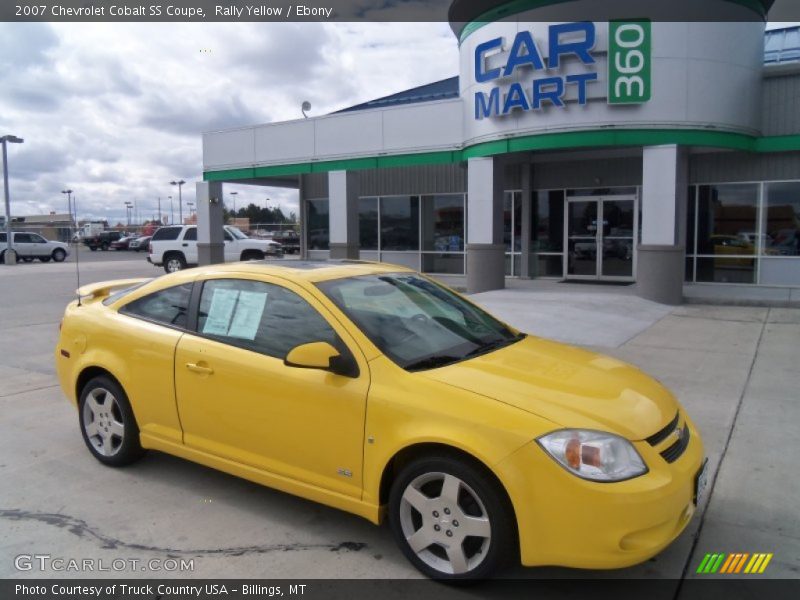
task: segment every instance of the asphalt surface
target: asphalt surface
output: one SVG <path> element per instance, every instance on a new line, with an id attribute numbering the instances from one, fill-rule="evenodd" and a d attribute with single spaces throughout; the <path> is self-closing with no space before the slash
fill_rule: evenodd
<path id="1" fill-rule="evenodd" d="M 137 464 L 120 470 L 103 467 L 89 455 L 79 433 L 76 411 L 63 397 L 55 378 L 53 358 L 59 320 L 76 287 L 75 264 L 71 262 L 0 266 L 0 577 L 81 577 L 82 573 L 16 570 L 14 556 L 41 553 L 55 557 L 148 560 L 168 557 L 194 560 L 191 572 L 141 571 L 139 567 L 119 572 L 91 573 L 98 577 L 287 577 L 415 578 L 419 576 L 394 545 L 388 528 L 153 451 Z M 797 350 L 800 339 L 800 310 L 693 306 L 671 309 L 624 294 L 576 291 L 542 294 L 508 289 L 474 296 L 477 301 L 524 330 L 576 343 L 628 360 L 654 375 L 674 391 L 702 431 L 710 462 L 710 485 L 693 521 L 676 542 L 655 558 L 637 567 L 605 573 L 552 568 L 515 569 L 508 575 L 527 578 L 564 577 L 691 578 L 705 552 L 771 552 L 775 555 L 764 577 L 797 578 L 800 561 L 800 522 L 796 507 L 800 492 L 796 463 L 800 450 L 800 373 Z M 118 278 L 159 275 L 162 271 L 146 263 L 144 253 L 81 251 L 81 283 Z"/>

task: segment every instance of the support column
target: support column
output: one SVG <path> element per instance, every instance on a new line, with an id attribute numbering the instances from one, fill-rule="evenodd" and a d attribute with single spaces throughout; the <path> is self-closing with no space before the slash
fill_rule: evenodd
<path id="1" fill-rule="evenodd" d="M 641 297 L 661 303 L 674 305 L 682 303 L 685 262 L 685 230 L 688 177 L 688 154 L 686 148 L 675 145 L 644 147 L 643 152 L 643 179 L 641 205 L 642 217 L 642 238 L 638 247 L 637 268 L 637 292 Z"/>
<path id="2" fill-rule="evenodd" d="M 359 186 L 359 178 L 357 173 L 350 171 L 329 171 L 328 176 L 329 197 L 330 247 L 330 258 L 335 259 L 359 259 L 358 208 Z"/>
<path id="3" fill-rule="evenodd" d="M 521 199 L 522 203 L 521 212 L 521 219 L 520 270 L 517 274 L 520 278 L 527 279 L 531 279 L 531 271 L 530 264 L 531 260 L 538 261 L 535 256 L 531 256 L 534 249 L 531 242 L 533 235 L 531 228 L 531 213 L 533 208 L 532 203 L 532 185 L 533 175 L 532 171 L 533 165 L 527 163 L 521 164 Z"/>
<path id="4" fill-rule="evenodd" d="M 224 232 L 223 205 L 222 201 L 223 195 L 222 182 L 197 182 L 196 187 L 197 230 L 198 248 L 198 262 L 200 266 L 224 262 Z"/>
<path id="5" fill-rule="evenodd" d="M 467 260 L 466 271 L 467 292 L 472 293 L 505 288 L 505 274 L 503 234 L 503 208 L 504 166 L 500 159 L 492 157 L 468 158 L 468 201 L 467 223 L 468 243 L 466 249 Z"/>

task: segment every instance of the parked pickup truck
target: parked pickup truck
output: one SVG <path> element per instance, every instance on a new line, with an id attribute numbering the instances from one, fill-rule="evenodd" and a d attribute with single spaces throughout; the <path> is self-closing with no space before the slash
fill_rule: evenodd
<path id="1" fill-rule="evenodd" d="M 99 248 L 104 251 L 109 249 L 112 243 L 117 241 L 126 235 L 125 233 L 119 231 L 112 230 L 108 231 L 102 231 L 95 234 L 83 238 L 82 243 L 90 248 L 90 250 L 95 251 Z"/>
<path id="2" fill-rule="evenodd" d="M 155 266 L 162 266 L 168 274 L 198 264 L 197 233 L 197 226 L 163 226 L 155 231 L 149 245 L 147 260 Z M 268 256 L 283 257 L 283 250 L 280 244 L 271 240 L 259 240 L 249 238 L 238 229 L 230 226 L 224 226 L 225 262 L 231 262 L 262 259 Z"/>
<path id="3" fill-rule="evenodd" d="M 300 254 L 300 236 L 294 231 L 280 231 L 273 233 L 272 240 L 281 244 L 285 254 Z"/>

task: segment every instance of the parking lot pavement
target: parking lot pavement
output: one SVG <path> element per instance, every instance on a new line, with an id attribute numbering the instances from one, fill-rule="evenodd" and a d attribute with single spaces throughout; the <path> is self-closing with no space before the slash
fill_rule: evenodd
<path id="1" fill-rule="evenodd" d="M 141 565 L 121 573 L 127 576 L 260 577 L 419 577 L 395 547 L 387 527 L 375 527 L 362 519 L 255 485 L 191 463 L 153 452 L 134 466 L 119 470 L 102 467 L 87 453 L 78 431 L 77 416 L 56 385 L 52 356 L 59 318 L 75 287 L 72 265 L 28 265 L 0 270 L 0 577 L 82 576 L 73 572 L 16 571 L 13 558 L 21 554 L 48 554 L 53 557 L 140 560 L 172 558 L 194 560 L 192 572 L 141 571 Z M 693 575 L 705 552 L 774 552 L 766 577 L 796 577 L 800 548 L 796 498 L 800 497 L 794 462 L 800 453 L 797 344 L 800 339 L 800 310 L 711 306 L 663 307 L 626 294 L 570 292 L 558 295 L 508 290 L 474 297 L 502 317 L 532 333 L 576 342 L 632 362 L 658 378 L 674 391 L 702 431 L 711 467 L 709 489 L 687 531 L 669 548 L 643 565 L 618 571 L 594 572 L 549 568 L 512 570 L 514 577 L 621 577 L 674 578 Z M 143 261 L 100 261 L 82 268 L 83 282 L 161 274 Z M 110 578 L 122 574 L 108 570 L 93 575 Z"/>

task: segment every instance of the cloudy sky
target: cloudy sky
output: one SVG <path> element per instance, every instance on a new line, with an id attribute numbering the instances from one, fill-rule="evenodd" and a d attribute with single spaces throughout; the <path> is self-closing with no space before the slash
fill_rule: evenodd
<path id="1" fill-rule="evenodd" d="M 12 213 L 18 215 L 66 212 L 65 187 L 74 190 L 80 218 L 106 218 L 114 222 L 125 220 L 125 201 L 136 202 L 141 218 L 154 217 L 159 195 L 163 213 L 170 211 L 168 196 L 173 195 L 177 213 L 177 190 L 168 184 L 173 179 L 185 179 L 184 202 L 194 201 L 194 182 L 201 178 L 201 131 L 298 118 L 303 99 L 312 102 L 311 115 L 320 115 L 374 98 L 457 74 L 458 54 L 456 41 L 447 23 L 403 23 L 337 24 L 307 23 L 164 24 L 1 24 L 0 29 L 0 134 L 12 133 L 25 139 L 24 145 L 10 145 Z M 297 210 L 297 196 L 294 190 L 226 185 L 226 191 L 238 191 L 237 205 L 248 202 L 280 204 L 286 212 Z"/>
<path id="2" fill-rule="evenodd" d="M 143 219 L 157 214 L 157 198 L 161 197 L 162 213 L 169 210 L 168 196 L 173 195 L 177 219 L 177 189 L 168 184 L 172 179 L 184 179 L 183 202 L 194 201 L 194 182 L 201 179 L 201 131 L 298 118 L 303 99 L 312 102 L 311 115 L 319 115 L 397 91 L 455 75 L 458 63 L 457 43 L 447 23 L 324 24 L 320 23 L 150 24 L 1 24 L 0 29 L 0 135 L 10 133 L 26 139 L 23 145 L 9 145 L 12 211 L 16 215 L 68 212 L 63 189 L 73 189 L 80 217 L 125 220 L 125 201 L 135 202 Z M 253 201 L 263 206 L 267 197 L 287 211 L 297 210 L 297 194 L 294 190 L 226 185 L 226 191 L 238 191 L 237 206 Z"/>

